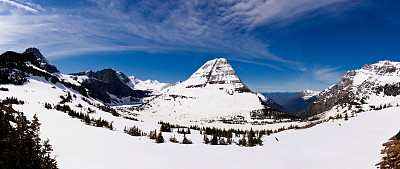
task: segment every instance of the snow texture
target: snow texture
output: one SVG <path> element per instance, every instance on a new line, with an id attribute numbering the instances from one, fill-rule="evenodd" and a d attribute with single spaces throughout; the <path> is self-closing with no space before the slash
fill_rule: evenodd
<path id="1" fill-rule="evenodd" d="M 395 107 L 377 111 L 368 111 L 346 121 L 342 120 L 329 121 L 311 128 L 300 130 L 290 130 L 268 136 L 263 137 L 264 145 L 250 148 L 233 145 L 229 146 L 216 146 L 206 145 L 202 143 L 203 136 L 194 130 L 187 137 L 193 141 L 193 145 L 186 145 L 171 143 L 167 140 L 174 134 L 180 142 L 183 136 L 175 132 L 171 133 L 163 133 L 166 143 L 158 144 L 146 137 L 134 137 L 123 133 L 123 127 L 136 125 L 144 131 L 148 132 L 155 129 L 159 130 L 160 124 L 135 121 L 113 116 L 94 107 L 81 100 L 79 94 L 75 92 L 78 97 L 68 104 L 76 110 L 91 108 L 97 110 L 91 116 L 112 121 L 116 129 L 112 131 L 108 129 L 95 127 L 86 125 L 78 119 L 70 117 L 66 114 L 55 110 L 48 110 L 43 107 L 44 102 L 55 104 L 60 100 L 59 96 L 73 91 L 58 84 L 54 89 L 52 84 L 39 77 L 32 77 L 29 82 L 22 86 L 8 85 L 0 85 L 9 88 L 9 92 L 0 91 L 0 98 L 15 96 L 27 103 L 23 105 L 13 105 L 15 109 L 24 112 L 27 117 L 32 118 L 35 113 L 42 124 L 41 129 L 41 138 L 49 138 L 54 150 L 53 155 L 57 155 L 58 166 L 64 169 L 87 168 L 151 168 L 155 169 L 168 168 L 182 169 L 191 168 L 221 168 L 222 164 L 224 168 L 258 168 L 262 166 L 268 166 L 268 168 L 303 168 L 318 169 L 322 167 L 326 169 L 348 168 L 355 169 L 362 169 L 375 168 L 375 164 L 380 161 L 381 144 L 396 133 L 400 127 L 398 120 L 400 116 L 400 108 Z M 78 108 L 73 105 L 81 103 L 84 108 Z M 238 128 L 243 125 L 233 125 Z"/>

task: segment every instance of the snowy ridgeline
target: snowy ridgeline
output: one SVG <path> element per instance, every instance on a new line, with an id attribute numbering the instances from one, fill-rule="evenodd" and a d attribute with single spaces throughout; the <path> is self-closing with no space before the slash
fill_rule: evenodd
<path id="1" fill-rule="evenodd" d="M 322 113 L 311 118 L 321 118 L 325 119 L 333 117 L 343 116 L 356 116 L 358 113 L 371 110 L 378 110 L 390 107 L 398 107 L 400 104 L 400 62 L 381 61 L 377 63 L 369 65 L 365 65 L 360 69 L 347 72 L 338 83 L 323 91 L 323 96 L 308 108 L 315 108 L 313 109 L 307 109 L 315 112 L 319 112 Z M 327 105 L 331 105 L 331 107 L 325 106 Z"/>
<path id="2" fill-rule="evenodd" d="M 235 145 L 227 146 L 211 146 L 203 143 L 204 135 L 197 130 L 191 130 L 191 134 L 185 136 L 192 141 L 192 145 L 183 145 L 170 142 L 169 138 L 174 136 L 179 141 L 183 141 L 183 134 L 179 134 L 175 128 L 172 132 L 162 132 L 165 143 L 157 144 L 147 136 L 135 137 L 124 133 L 123 129 L 127 126 L 136 126 L 146 133 L 156 129 L 158 133 L 160 124 L 136 121 L 114 116 L 110 113 L 99 109 L 78 97 L 73 96 L 76 92 L 58 85 L 54 85 L 41 78 L 35 77 L 23 86 L 1 85 L 9 91 L 0 91 L 1 99 L 13 96 L 25 101 L 25 105 L 13 105 L 15 109 L 24 112 L 27 117 L 32 118 L 36 113 L 42 125 L 41 133 L 43 138 L 49 138 L 54 150 L 52 154 L 57 156 L 59 168 L 133 168 L 199 168 L 220 168 L 221 160 L 238 161 L 224 164 L 226 168 L 256 168 L 260 166 L 260 161 L 272 168 L 319 168 L 323 166 L 327 168 L 373 168 L 376 163 L 380 161 L 381 144 L 396 133 L 400 127 L 398 121 L 400 108 L 393 107 L 377 111 L 371 111 L 362 113 L 357 116 L 346 121 L 342 119 L 329 121 L 308 129 L 298 130 L 290 130 L 262 137 L 263 146 L 257 146 L 253 148 L 246 148 Z M 62 100 L 59 96 L 67 96 L 69 91 L 73 99 L 65 104 L 75 111 L 87 112 L 89 108 L 95 111 L 88 115 L 94 118 L 101 118 L 113 123 L 114 130 L 103 127 L 95 127 L 86 124 L 78 118 L 72 118 L 66 113 L 52 109 L 48 109 L 44 107 L 45 102 L 55 106 Z M 222 127 L 239 127 L 248 129 L 250 125 L 219 126 Z M 269 128 L 278 128 L 281 124 L 268 125 Z M 243 137 L 233 135 L 235 143 Z M 207 163 L 201 163 L 198 159 L 207 159 Z M 170 162 L 175 159 L 179 159 L 179 164 Z M 262 127 L 267 126 L 253 126 L 253 130 Z M 91 99 L 90 103 L 100 103 Z M 251 162 L 241 163 L 242 160 Z M 286 159 L 291 159 L 289 163 Z"/>

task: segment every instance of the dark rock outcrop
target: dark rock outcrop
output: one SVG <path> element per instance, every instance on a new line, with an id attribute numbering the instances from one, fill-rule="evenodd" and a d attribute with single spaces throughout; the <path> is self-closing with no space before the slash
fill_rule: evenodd
<path id="1" fill-rule="evenodd" d="M 84 87 L 75 85 L 61 80 L 56 76 L 44 70 L 39 70 L 30 66 L 32 65 L 40 68 L 40 62 L 34 54 L 29 52 L 20 54 L 21 53 L 12 52 L 8 51 L 0 55 L 0 84 L 10 84 L 21 85 L 28 81 L 28 76 L 38 76 L 44 78 L 52 83 L 61 83 L 66 87 L 71 88 L 80 93 L 84 96 L 88 96 L 86 89 Z"/>
<path id="2" fill-rule="evenodd" d="M 30 53 L 33 54 L 35 57 L 36 55 L 37 60 L 39 63 L 40 64 L 36 66 L 42 69 L 45 70 L 50 73 L 55 73 L 60 71 L 53 65 L 40 53 L 39 49 L 35 48 L 29 48 L 23 53 L 26 54 Z"/>
<path id="3" fill-rule="evenodd" d="M 118 98 L 120 99 L 128 97 L 131 102 L 139 102 L 141 98 L 146 97 L 150 92 L 139 90 L 134 90 L 125 84 L 124 77 L 127 78 L 123 73 L 115 71 L 114 69 L 105 69 L 100 71 L 95 72 L 91 71 L 75 73 L 70 75 L 75 75 L 80 76 L 85 75 L 89 77 L 89 79 L 84 80 L 81 85 L 91 90 L 94 97 L 106 103 L 111 104 L 117 104 L 121 102 Z M 114 95 L 115 97 L 110 96 Z"/>

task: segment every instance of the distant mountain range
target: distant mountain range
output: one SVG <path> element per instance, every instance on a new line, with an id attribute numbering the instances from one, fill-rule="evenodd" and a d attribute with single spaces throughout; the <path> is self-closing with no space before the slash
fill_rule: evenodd
<path id="1" fill-rule="evenodd" d="M 292 115 L 296 115 L 301 111 L 306 108 L 309 104 L 318 99 L 319 97 L 320 91 L 306 90 L 305 91 L 299 92 L 277 92 L 261 93 L 265 96 L 266 96 L 277 103 L 279 103 L 279 106 L 275 105 L 270 106 L 272 107 L 276 107 L 276 109 L 283 111 L 288 114 Z"/>
<path id="2" fill-rule="evenodd" d="M 111 69 L 106 69 L 95 72 L 89 71 L 74 73 L 69 75 L 63 74 L 42 55 L 37 48 L 28 48 L 24 53 L 6 52 L 0 56 L 0 84 L 10 84 L 19 85 L 28 84 L 32 80 L 39 78 L 64 90 L 68 88 L 83 97 L 100 101 L 108 105 L 131 105 L 136 103 L 126 115 L 138 116 L 144 120 L 153 121 L 221 121 L 229 123 L 269 123 L 277 121 L 298 119 L 294 115 L 304 118 L 327 118 L 335 116 L 354 116 L 356 113 L 372 109 L 380 109 L 398 105 L 400 101 L 400 62 L 383 61 L 370 65 L 365 65 L 360 69 L 347 72 L 338 83 L 321 92 L 309 90 L 301 92 L 265 93 L 261 94 L 252 92 L 239 78 L 232 67 L 226 59 L 222 58 L 210 60 L 203 65 L 186 80 L 174 84 L 162 83 L 155 80 L 142 81 L 134 76 L 127 76 L 121 72 Z"/>
<path id="3" fill-rule="evenodd" d="M 74 73 L 68 75 L 60 73 L 57 68 L 53 65 L 35 48 L 29 48 L 23 53 L 7 52 L 1 55 L 2 63 L 2 71 L 0 84 L 25 84 L 38 77 L 44 77 L 46 83 L 50 83 L 62 89 L 70 88 L 79 92 L 74 94 L 103 102 L 108 105 L 137 105 L 132 107 L 141 118 L 148 121 L 214 121 L 216 120 L 228 123 L 249 123 L 255 121 L 259 122 L 266 121 L 270 123 L 276 120 L 289 119 L 297 119 L 296 117 L 287 115 L 283 112 L 283 108 L 272 100 L 259 94 L 252 92 L 239 78 L 232 67 L 226 59 L 222 58 L 211 60 L 207 62 L 196 71 L 187 80 L 173 84 L 161 83 L 154 80 L 149 80 L 143 81 L 133 76 L 127 76 L 123 73 L 112 69 L 105 69 L 95 72 L 90 70 L 82 72 Z M 48 94 L 52 94 L 50 89 Z"/>
<path id="4" fill-rule="evenodd" d="M 277 103 L 281 105 L 285 104 L 289 99 L 301 93 L 302 92 L 262 92 L 264 93 L 260 93 L 267 97 L 273 100 Z"/>

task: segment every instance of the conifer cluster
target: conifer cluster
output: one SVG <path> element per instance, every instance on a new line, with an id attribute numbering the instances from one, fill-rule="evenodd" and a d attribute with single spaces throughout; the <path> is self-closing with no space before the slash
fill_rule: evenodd
<path id="1" fill-rule="evenodd" d="M 148 134 L 144 132 L 136 126 L 130 127 L 127 128 L 125 125 L 124 132 L 132 136 L 145 136 Z"/>
<path id="2" fill-rule="evenodd" d="M 11 105 L 6 105 L 1 102 L 0 107 L 0 166 L 5 169 L 28 168 L 43 168 L 50 169 L 57 168 L 57 164 L 55 159 L 51 157 L 52 146 L 49 144 L 49 140 L 42 141 L 40 137 L 40 122 L 35 114 L 32 121 L 27 120 L 23 113 L 14 110 Z M 10 102 L 16 102 L 20 103 L 23 101 L 14 100 Z"/>
<path id="3" fill-rule="evenodd" d="M 104 119 L 101 119 L 101 116 L 99 119 L 91 118 L 89 115 L 90 112 L 88 108 L 88 112 L 86 114 L 82 112 L 76 112 L 75 110 L 71 109 L 69 105 L 64 105 L 58 104 L 52 107 L 51 104 L 47 103 L 45 103 L 44 106 L 48 109 L 52 109 L 52 108 L 58 111 L 60 111 L 68 114 L 69 116 L 80 119 L 88 125 L 91 125 L 97 127 L 106 127 L 110 129 L 111 130 L 115 129 L 114 128 L 112 124 L 114 122 L 110 122 Z"/>
<path id="4" fill-rule="evenodd" d="M 382 161 L 375 165 L 382 169 L 395 169 L 400 168 L 400 130 L 396 135 L 389 139 L 390 140 L 382 145 L 385 147 L 381 152 L 384 156 L 382 157 Z"/>

